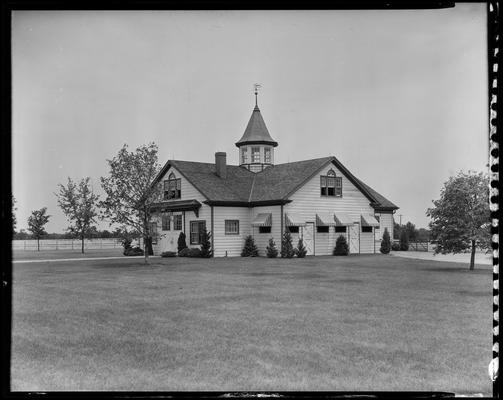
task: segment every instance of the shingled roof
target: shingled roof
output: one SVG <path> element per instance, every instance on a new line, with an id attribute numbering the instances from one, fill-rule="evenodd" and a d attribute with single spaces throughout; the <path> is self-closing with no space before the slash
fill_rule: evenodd
<path id="1" fill-rule="evenodd" d="M 229 204 L 248 206 L 263 204 L 285 203 L 293 193 L 329 163 L 333 163 L 354 185 L 358 187 L 369 200 L 372 206 L 377 210 L 394 210 L 398 207 L 367 185 L 355 177 L 334 157 L 321 158 L 275 165 L 267 168 L 261 172 L 254 173 L 240 166 L 227 165 L 227 178 L 220 178 L 216 173 L 215 164 L 176 160 L 169 160 L 153 182 L 157 183 L 172 165 L 193 185 L 204 195 L 210 204 L 220 205 Z"/>
<path id="2" fill-rule="evenodd" d="M 267 144 L 271 145 L 275 147 L 279 144 L 273 140 L 269 133 L 261 114 L 257 105 L 253 110 L 252 114 L 243 135 L 239 141 L 235 143 L 237 147 L 248 144 Z"/>

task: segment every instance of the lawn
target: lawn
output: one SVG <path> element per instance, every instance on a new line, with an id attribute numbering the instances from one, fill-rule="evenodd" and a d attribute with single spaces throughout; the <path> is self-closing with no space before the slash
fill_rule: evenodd
<path id="1" fill-rule="evenodd" d="M 492 355 L 492 276 L 490 267 L 467 271 L 467 265 L 375 255 L 349 257 L 321 257 L 301 259 L 155 259 L 148 265 L 137 259 L 14 264 L 12 363 L 12 390 L 35 391 L 73 390 L 223 390 L 227 391 L 246 390 L 418 390 L 492 394 L 487 368 Z"/>

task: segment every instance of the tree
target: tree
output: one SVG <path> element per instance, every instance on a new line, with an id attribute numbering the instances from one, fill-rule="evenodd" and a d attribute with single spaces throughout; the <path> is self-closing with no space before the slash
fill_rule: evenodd
<path id="1" fill-rule="evenodd" d="M 291 235 L 289 231 L 285 231 L 282 238 L 281 249 L 280 254 L 282 259 L 283 258 L 291 258 L 295 255 L 294 249 L 292 243 L 292 239 Z"/>
<path id="2" fill-rule="evenodd" d="M 122 228 L 130 228 L 139 236 L 143 238 L 145 260 L 148 264 L 148 238 L 152 236 L 150 222 L 153 212 L 153 207 L 156 201 L 160 200 L 161 184 L 152 184 L 160 169 L 158 162 L 158 148 L 153 142 L 139 147 L 133 152 L 128 152 L 126 144 L 112 160 L 107 160 L 110 167 L 109 177 L 101 177 L 101 183 L 106 195 L 105 200 L 99 203 L 103 210 L 102 218 L 107 218 L 113 223 L 120 224 Z"/>
<path id="3" fill-rule="evenodd" d="M 16 233 L 16 229 L 17 221 L 15 212 L 17 211 L 17 207 L 15 205 L 17 201 L 13 195 L 11 195 L 12 203 L 12 234 L 15 235 Z"/>
<path id="4" fill-rule="evenodd" d="M 295 250 L 295 254 L 296 254 L 298 258 L 303 258 L 305 257 L 307 253 L 307 249 L 305 247 L 301 238 L 299 238 L 297 246 Z"/>
<path id="5" fill-rule="evenodd" d="M 178 252 L 182 251 L 183 249 L 187 248 L 186 240 L 186 236 L 184 232 L 180 232 L 177 244 Z"/>
<path id="6" fill-rule="evenodd" d="M 414 224 L 408 221 L 404 227 L 404 229 L 407 233 L 407 236 L 410 241 L 415 241 L 417 240 L 418 232 Z"/>
<path id="7" fill-rule="evenodd" d="M 268 245 L 266 248 L 266 254 L 268 258 L 276 258 L 278 255 L 278 250 L 275 243 L 273 238 L 270 238 L 269 241 Z"/>
<path id="8" fill-rule="evenodd" d="M 401 252 L 402 251 L 408 251 L 409 245 L 408 233 L 407 232 L 405 229 L 402 229 L 400 233 L 400 237 L 399 240 L 400 244 L 399 244 Z"/>
<path id="9" fill-rule="evenodd" d="M 254 241 L 254 240 L 253 236 L 249 235 L 245 238 L 245 243 L 241 253 L 241 257 L 257 257 L 258 255 L 258 249 Z"/>
<path id="10" fill-rule="evenodd" d="M 489 249 L 491 236 L 490 229 L 489 186 L 489 179 L 487 175 L 481 172 L 469 171 L 465 173 L 461 170 L 457 175 L 448 179 L 441 190 L 439 199 L 433 201 L 434 207 L 428 209 L 426 213 L 432 220 L 429 224 L 432 238 L 438 242 L 434 253 L 459 253 L 471 249 L 470 270 L 474 269 L 475 252 L 477 247 L 484 249 Z"/>
<path id="11" fill-rule="evenodd" d="M 391 245 L 390 236 L 387 228 L 385 228 L 383 235 L 381 244 L 380 251 L 382 254 L 387 254 L 389 253 L 391 249 Z"/>
<path id="12" fill-rule="evenodd" d="M 336 244 L 333 251 L 333 255 L 343 255 L 345 256 L 349 254 L 349 249 L 346 238 L 344 235 L 340 235 L 336 240 Z"/>
<path id="13" fill-rule="evenodd" d="M 33 236 L 37 239 L 37 250 L 40 251 L 39 241 L 42 236 L 47 234 L 43 226 L 49 221 L 50 215 L 46 215 L 47 208 L 44 207 L 39 210 L 34 210 L 31 214 L 28 219 L 28 229 L 32 232 Z"/>
<path id="14" fill-rule="evenodd" d="M 89 177 L 83 178 L 78 184 L 69 177 L 66 186 L 59 183 L 59 193 L 56 193 L 58 204 L 70 223 L 70 225 L 67 230 L 81 240 L 81 252 L 84 253 L 84 241 L 87 236 L 89 238 L 97 234 L 97 228 L 93 225 L 98 214 L 95 204 L 99 201 L 99 196 L 93 193 Z"/>
<path id="15" fill-rule="evenodd" d="M 212 257 L 213 253 L 212 249 L 211 248 L 211 232 L 207 231 L 204 227 L 201 237 L 201 244 L 200 251 L 201 249 L 201 254 L 200 256 L 204 258 L 208 258 Z"/>

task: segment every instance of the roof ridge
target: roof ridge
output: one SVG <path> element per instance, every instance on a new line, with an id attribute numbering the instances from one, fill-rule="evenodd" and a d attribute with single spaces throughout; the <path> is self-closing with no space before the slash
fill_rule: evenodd
<path id="1" fill-rule="evenodd" d="M 257 176 L 257 174 L 254 174 L 252 184 L 250 191 L 249 197 L 248 198 L 248 202 L 250 202 L 252 197 L 253 191 L 255 185 L 255 181 Z"/>

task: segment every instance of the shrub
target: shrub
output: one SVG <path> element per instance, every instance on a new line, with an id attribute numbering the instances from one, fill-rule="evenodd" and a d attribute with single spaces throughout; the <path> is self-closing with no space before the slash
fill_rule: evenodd
<path id="1" fill-rule="evenodd" d="M 276 258 L 278 255 L 278 251 L 276 247 L 276 245 L 273 238 L 271 238 L 270 237 L 268 246 L 266 248 L 266 254 L 268 258 Z"/>
<path id="2" fill-rule="evenodd" d="M 409 246 L 409 242 L 408 235 L 405 229 L 403 229 L 400 234 L 400 240 L 399 238 L 400 246 L 400 250 L 403 251 L 408 251 Z"/>
<path id="3" fill-rule="evenodd" d="M 341 255 L 345 256 L 349 254 L 349 249 L 345 235 L 341 235 L 337 238 L 335 247 L 333 251 L 333 255 Z"/>
<path id="4" fill-rule="evenodd" d="M 280 253 L 282 258 L 291 258 L 295 255 L 294 249 L 292 244 L 292 240 L 290 232 L 287 231 L 283 234 L 281 246 L 281 251 Z"/>
<path id="5" fill-rule="evenodd" d="M 187 248 L 186 240 L 186 236 L 184 232 L 180 232 L 177 245 L 178 252 L 182 251 L 182 250 Z"/>
<path id="6" fill-rule="evenodd" d="M 399 251 L 400 249 L 400 244 L 397 242 L 393 242 L 391 245 L 391 249 L 394 251 Z"/>
<path id="7" fill-rule="evenodd" d="M 383 235 L 381 244 L 380 251 L 383 254 L 387 254 L 390 252 L 391 248 L 390 236 L 387 228 L 385 228 Z"/>
<path id="8" fill-rule="evenodd" d="M 139 247 L 133 247 L 135 248 L 130 247 L 130 248 L 124 250 L 123 254 L 126 256 L 140 256 L 144 255 L 144 251 Z"/>
<path id="9" fill-rule="evenodd" d="M 303 240 L 301 239 L 299 239 L 297 246 L 296 250 L 295 248 L 295 253 L 298 258 L 303 258 L 306 256 L 307 252 L 307 250 L 303 244 Z"/>
<path id="10" fill-rule="evenodd" d="M 199 256 L 204 258 L 208 258 L 212 257 L 213 253 L 212 249 L 211 248 L 211 232 L 210 232 L 205 229 L 204 229 L 202 234 L 201 243 L 200 254 Z M 196 257 L 198 256 L 193 256 Z"/>
<path id="11" fill-rule="evenodd" d="M 177 255 L 177 253 L 172 251 L 166 251 L 161 253 L 161 257 L 176 257 Z"/>
<path id="12" fill-rule="evenodd" d="M 256 245 L 255 246 L 254 238 L 250 235 L 248 235 L 245 239 L 245 243 L 241 253 L 241 257 L 257 257 L 258 255 L 258 249 Z"/>
<path id="13" fill-rule="evenodd" d="M 179 257 L 192 257 L 196 258 L 201 257 L 201 250 L 198 248 L 184 248 L 186 249 L 182 249 L 178 254 Z"/>
<path id="14" fill-rule="evenodd" d="M 121 245 L 123 246 L 124 250 L 124 252 L 129 249 L 131 248 L 132 239 L 127 237 L 121 239 Z"/>
<path id="15" fill-rule="evenodd" d="M 180 250 L 178 254 L 179 257 L 189 257 L 190 249 L 191 248 L 185 248 L 181 250 Z"/>

